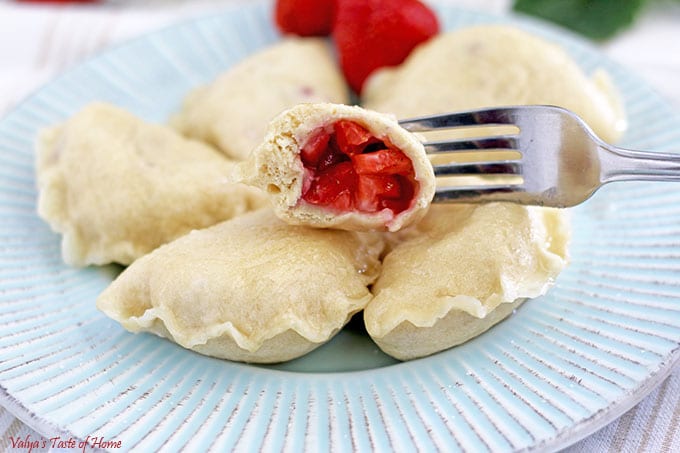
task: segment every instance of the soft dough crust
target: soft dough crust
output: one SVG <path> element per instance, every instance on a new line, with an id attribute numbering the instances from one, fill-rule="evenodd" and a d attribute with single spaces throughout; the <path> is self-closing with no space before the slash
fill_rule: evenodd
<path id="1" fill-rule="evenodd" d="M 220 153 L 201 143 L 186 139 L 167 127 L 148 123 L 119 108 L 104 103 L 94 103 L 84 108 L 65 123 L 42 132 L 37 143 L 38 214 L 56 231 L 63 234 L 62 251 L 64 262 L 76 266 L 112 263 L 129 264 L 139 257 L 193 229 L 206 227 L 265 205 L 266 199 L 259 190 L 228 180 L 234 164 Z"/>
<path id="2" fill-rule="evenodd" d="M 625 129 L 626 121 L 621 102 L 606 73 L 598 70 L 590 80 L 563 49 L 538 37 L 516 28 L 502 25 L 480 25 L 441 34 L 415 49 L 401 66 L 378 70 L 369 78 L 363 91 L 363 105 L 368 108 L 394 114 L 400 118 L 501 105 L 550 104 L 562 106 L 579 114 L 601 138 L 607 141 L 616 141 Z"/>
<path id="3" fill-rule="evenodd" d="M 368 332 L 381 349 L 398 359 L 407 360 L 431 354 L 461 343 L 483 332 L 509 314 L 523 299 L 536 297 L 545 293 L 567 262 L 568 225 L 563 210 L 521 206 L 507 203 L 493 203 L 481 205 L 434 205 L 423 221 L 402 235 L 385 258 L 381 275 L 373 287 L 374 298 L 365 309 L 364 318 Z"/>
<path id="4" fill-rule="evenodd" d="M 282 223 L 270 210 L 264 209 L 187 235 L 132 263 L 97 299 L 98 308 L 132 332 L 148 331 L 170 339 L 182 346 L 210 356 L 237 361 L 270 363 L 288 360 L 301 356 L 330 339 L 357 312 L 363 309 L 372 297 L 367 287 L 378 277 L 383 242 L 381 236 L 374 233 L 360 233 L 293 226 Z"/>
<path id="5" fill-rule="evenodd" d="M 277 215 L 290 224 L 307 225 L 318 227 L 331 227 L 348 230 L 383 230 L 395 231 L 420 219 L 424 216 L 434 195 L 435 185 L 434 173 L 421 142 L 411 133 L 402 128 L 393 117 L 356 106 L 322 103 L 298 105 L 282 113 L 272 121 L 262 144 L 255 149 L 250 159 L 238 165 L 235 170 L 234 179 L 262 189 L 269 195 Z M 314 132 L 340 120 L 350 120 L 361 125 L 378 138 L 387 139 L 411 160 L 419 187 L 409 208 L 395 215 L 387 209 L 373 213 L 366 213 L 354 211 L 341 213 L 331 211 L 323 207 L 301 201 L 305 169 L 300 158 L 300 150 Z"/>
<path id="6" fill-rule="evenodd" d="M 327 42 L 319 38 L 288 38 L 245 58 L 207 85 L 197 88 L 186 97 L 181 111 L 171 118 L 171 124 L 185 135 L 208 142 L 232 158 L 242 160 L 248 157 L 253 149 L 261 142 L 269 122 L 282 111 L 302 102 L 326 102 L 349 103 L 349 90 L 340 72 Z"/>

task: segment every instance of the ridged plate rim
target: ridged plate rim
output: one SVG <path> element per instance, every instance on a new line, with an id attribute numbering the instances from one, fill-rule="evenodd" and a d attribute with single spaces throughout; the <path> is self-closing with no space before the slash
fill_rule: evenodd
<path id="1" fill-rule="evenodd" d="M 363 450 L 412 446 L 422 450 L 550 450 L 564 447 L 595 431 L 637 403 L 669 374 L 680 359 L 680 258 L 671 247 L 680 243 L 680 232 L 674 229 L 680 213 L 665 208 L 680 200 L 666 185 L 611 185 L 573 212 L 575 225 L 572 264 L 547 296 L 527 302 L 514 316 L 472 342 L 429 358 L 369 370 L 338 373 L 300 373 L 228 363 L 194 355 L 155 337 L 129 335 L 94 309 L 93 298 L 111 279 L 108 270 L 70 270 L 59 264 L 58 238 L 35 216 L 31 141 L 37 129 L 67 116 L 89 100 L 107 100 L 123 106 L 148 119 L 161 121 L 178 106 L 181 91 L 207 80 L 220 64 L 229 63 L 278 38 L 271 26 L 268 2 L 225 10 L 221 15 L 192 20 L 120 45 L 71 69 L 37 92 L 0 121 L 0 213 L 7 222 L 0 229 L 0 319 L 8 335 L 0 338 L 0 403 L 42 434 L 80 437 L 99 435 L 121 439 L 125 448 L 193 448 L 234 449 L 259 445 L 260 449 Z M 680 149 L 680 121 L 672 108 L 641 80 L 605 58 L 585 41 L 551 26 L 521 17 L 496 16 L 435 4 L 445 29 L 485 22 L 515 24 L 563 45 L 587 71 L 603 66 L 623 90 L 633 132 L 627 135 L 624 145 L 662 150 Z M 139 92 L 135 77 L 158 77 L 158 85 Z M 165 371 L 169 378 L 153 383 L 154 370 Z M 202 42 L 201 55 L 188 55 Z M 72 336 L 92 343 L 68 343 Z M 136 67 L 142 76 L 124 72 Z M 628 286 L 617 286 L 625 276 Z"/>

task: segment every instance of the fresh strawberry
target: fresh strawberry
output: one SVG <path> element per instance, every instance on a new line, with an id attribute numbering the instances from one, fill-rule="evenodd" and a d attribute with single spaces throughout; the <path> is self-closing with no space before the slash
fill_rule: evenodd
<path id="1" fill-rule="evenodd" d="M 275 20 L 277 25 L 281 32 L 293 34 L 301 36 L 326 36 L 331 33 L 335 6 L 335 0 L 277 0 L 275 7 Z"/>
<path id="2" fill-rule="evenodd" d="M 339 54 L 341 67 L 348 82 L 355 92 L 360 93 L 366 79 L 377 69 L 402 63 L 414 47 L 438 33 L 439 25 L 433 10 L 417 0 L 338 0 L 333 27 L 333 37 Z"/>

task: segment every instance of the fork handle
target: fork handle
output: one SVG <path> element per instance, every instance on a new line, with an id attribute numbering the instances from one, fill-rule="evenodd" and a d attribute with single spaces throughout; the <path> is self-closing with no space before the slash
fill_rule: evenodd
<path id="1" fill-rule="evenodd" d="M 636 180 L 655 181 L 680 181 L 680 154 L 672 153 L 650 152 L 625 149 L 602 143 L 599 147 L 601 163 L 601 179 L 602 183 L 618 181 L 632 181 Z"/>

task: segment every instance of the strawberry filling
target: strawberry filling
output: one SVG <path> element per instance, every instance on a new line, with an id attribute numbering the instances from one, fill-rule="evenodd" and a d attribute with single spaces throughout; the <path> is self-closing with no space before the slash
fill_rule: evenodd
<path id="1" fill-rule="evenodd" d="M 376 137 L 365 128 L 357 123 L 347 120 L 340 120 L 330 126 L 316 130 L 301 149 L 300 157 L 305 169 L 305 179 L 303 186 L 302 200 L 314 205 L 324 206 L 340 212 L 355 211 L 366 213 L 373 213 L 388 209 L 395 215 L 409 208 L 418 189 L 418 185 L 412 163 L 403 152 L 395 147 L 387 140 Z"/>

